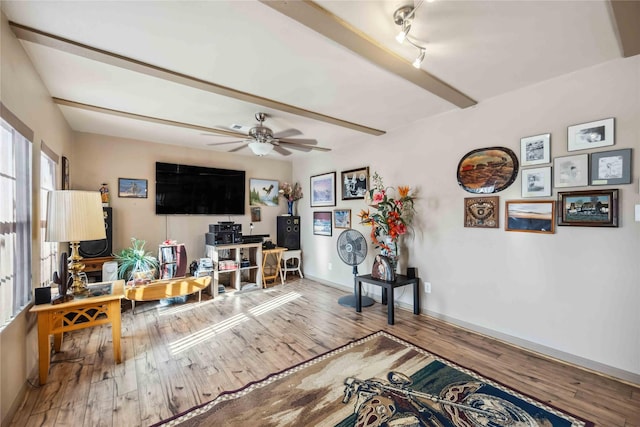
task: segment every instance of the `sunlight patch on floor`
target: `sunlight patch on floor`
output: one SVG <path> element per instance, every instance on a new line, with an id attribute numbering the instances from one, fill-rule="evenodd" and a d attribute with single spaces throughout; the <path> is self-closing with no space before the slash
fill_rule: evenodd
<path id="1" fill-rule="evenodd" d="M 178 354 L 191 348 L 198 344 L 203 342 L 233 327 L 250 319 L 244 313 L 240 313 L 221 322 L 203 329 L 173 342 L 169 343 L 169 350 L 174 355 Z"/>
<path id="2" fill-rule="evenodd" d="M 289 292 L 289 293 L 259 305 L 249 310 L 249 313 L 254 316 L 258 316 L 281 306 L 302 296 L 301 294 L 294 292 Z"/>

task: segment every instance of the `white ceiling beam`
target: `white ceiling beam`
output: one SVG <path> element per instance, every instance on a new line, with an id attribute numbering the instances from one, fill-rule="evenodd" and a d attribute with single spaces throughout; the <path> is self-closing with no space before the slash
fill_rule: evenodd
<path id="1" fill-rule="evenodd" d="M 351 25 L 312 1 L 268 0 L 259 0 L 264 4 L 274 9 L 356 53 L 382 68 L 404 79 L 461 108 L 469 107 L 478 104 L 473 99 L 424 70 L 414 68 L 411 63 L 394 52 L 384 47 Z"/>
<path id="2" fill-rule="evenodd" d="M 287 104 L 234 89 L 201 79 L 154 65 L 58 36 L 10 21 L 9 24 L 17 38 L 49 47 L 89 59 L 186 86 L 227 97 L 323 122 L 368 134 L 377 136 L 385 134 L 385 131 L 343 120 Z"/>
<path id="3" fill-rule="evenodd" d="M 619 42 L 622 49 L 623 57 L 630 57 L 640 54 L 640 1 L 636 0 L 610 0 L 611 5 Z"/>

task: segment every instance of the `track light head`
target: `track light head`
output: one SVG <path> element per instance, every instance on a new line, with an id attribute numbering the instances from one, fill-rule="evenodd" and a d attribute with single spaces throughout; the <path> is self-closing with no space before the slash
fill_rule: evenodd
<path id="1" fill-rule="evenodd" d="M 421 48 L 420 51 L 419 56 L 415 59 L 413 63 L 412 62 L 413 67 L 418 69 L 421 67 L 421 63 L 423 62 L 426 52 L 427 51 L 423 48 Z"/>
<path id="2" fill-rule="evenodd" d="M 393 18 L 396 25 L 401 26 L 401 31 L 397 34 L 396 39 L 401 44 L 406 41 L 419 50 L 419 55 L 412 64 L 415 68 L 419 69 L 424 59 L 426 51 L 421 42 L 418 42 L 408 36 L 410 32 L 416 9 L 412 5 L 408 5 L 398 8 L 394 13 Z"/>

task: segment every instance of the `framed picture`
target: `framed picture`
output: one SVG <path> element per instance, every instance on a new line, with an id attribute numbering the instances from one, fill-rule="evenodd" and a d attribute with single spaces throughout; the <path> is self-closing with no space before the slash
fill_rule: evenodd
<path id="1" fill-rule="evenodd" d="M 147 185 L 148 181 L 144 179 L 118 178 L 118 197 L 125 198 L 147 198 L 148 187 Z"/>
<path id="2" fill-rule="evenodd" d="M 591 153 L 591 176 L 590 185 L 606 185 L 631 184 L 631 149 L 623 149 L 619 150 Z"/>
<path id="3" fill-rule="evenodd" d="M 614 145 L 614 118 L 609 118 L 592 122 L 570 126 L 568 128 L 568 151 L 582 150 Z"/>
<path id="4" fill-rule="evenodd" d="M 341 172 L 342 200 L 364 199 L 369 186 L 369 170 L 368 166 L 363 168 L 355 169 Z"/>
<path id="5" fill-rule="evenodd" d="M 252 178 L 250 181 L 250 206 L 279 206 L 279 182 L 276 180 L 258 179 Z"/>
<path id="6" fill-rule="evenodd" d="M 555 201 L 552 200 L 548 201 L 506 201 L 505 226 L 505 231 L 512 231 L 552 234 L 555 232 Z"/>
<path id="7" fill-rule="evenodd" d="M 251 220 L 253 222 L 260 222 L 261 220 L 261 208 L 259 207 L 252 207 L 250 208 Z"/>
<path id="8" fill-rule="evenodd" d="M 593 190 L 569 192 L 558 192 L 558 225 L 563 226 L 586 226 L 609 227 L 618 227 L 618 189 L 612 189 L 608 190 Z"/>
<path id="9" fill-rule="evenodd" d="M 483 228 L 499 228 L 499 196 L 489 196 L 487 197 L 473 197 L 464 199 L 464 206 L 465 210 L 464 215 L 464 227 Z"/>
<path id="10" fill-rule="evenodd" d="M 335 209 L 334 212 L 334 224 L 335 228 L 343 228 L 347 229 L 351 228 L 351 209 Z"/>
<path id="11" fill-rule="evenodd" d="M 61 166 L 62 174 L 61 189 L 64 190 L 69 190 L 70 188 L 69 167 L 69 161 L 67 157 L 63 156 L 62 157 L 62 161 Z"/>
<path id="12" fill-rule="evenodd" d="M 335 195 L 336 191 L 336 172 L 332 172 L 310 177 L 311 192 L 310 203 L 311 207 L 334 206 L 336 205 L 336 199 Z"/>
<path id="13" fill-rule="evenodd" d="M 500 147 L 491 147 L 474 150 L 466 154 L 460 161 L 458 165 L 457 176 L 459 185 L 467 192 L 485 194 L 496 193 L 509 187 L 515 180 L 517 176 L 519 167 L 518 160 L 514 152 L 508 148 Z"/>
<path id="14" fill-rule="evenodd" d="M 551 166 L 537 168 L 525 169 L 522 170 L 522 197 L 547 197 L 551 196 L 552 188 L 552 183 Z"/>
<path id="15" fill-rule="evenodd" d="M 522 166 L 526 166 L 550 163 L 550 133 L 527 137 L 521 139 L 521 156 L 520 160 Z"/>
<path id="16" fill-rule="evenodd" d="M 317 212 L 313 212 L 313 234 L 315 235 L 332 236 L 332 213 L 329 211 L 319 211 Z"/>
<path id="17" fill-rule="evenodd" d="M 558 188 L 582 186 L 587 186 L 589 179 L 589 159 L 588 154 L 581 154 L 579 155 L 567 156 L 554 158 L 554 165 L 553 169 L 554 173 L 554 187 Z"/>

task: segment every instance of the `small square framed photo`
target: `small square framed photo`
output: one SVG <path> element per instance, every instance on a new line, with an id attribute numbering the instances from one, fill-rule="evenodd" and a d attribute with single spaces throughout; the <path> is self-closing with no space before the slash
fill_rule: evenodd
<path id="1" fill-rule="evenodd" d="M 334 209 L 334 228 L 342 228 L 347 229 L 351 228 L 351 209 Z"/>
<path id="2" fill-rule="evenodd" d="M 512 231 L 552 234 L 555 232 L 555 201 L 551 200 L 547 201 L 506 201 L 505 224 L 505 231 Z"/>
<path id="3" fill-rule="evenodd" d="M 310 195 L 310 206 L 313 207 L 336 206 L 336 195 L 335 197 L 336 189 L 336 172 L 331 172 L 310 177 Z"/>
<path id="4" fill-rule="evenodd" d="M 364 168 L 355 169 L 341 172 L 342 200 L 364 199 L 369 186 L 369 167 L 362 167 Z"/>
<path id="5" fill-rule="evenodd" d="M 551 172 L 552 168 L 549 166 L 540 168 L 522 169 L 522 197 L 550 197 L 552 191 Z"/>
<path id="6" fill-rule="evenodd" d="M 332 236 L 332 211 L 318 211 L 313 213 L 313 234 L 315 235 Z"/>
<path id="7" fill-rule="evenodd" d="M 589 154 L 581 154 L 579 155 L 567 156 L 554 158 L 554 165 L 553 169 L 554 175 L 554 187 L 558 188 L 584 186 L 587 186 L 589 181 Z"/>
<path id="8" fill-rule="evenodd" d="M 609 190 L 595 190 L 568 192 L 558 192 L 558 226 L 577 226 L 618 227 L 618 189 L 611 189 Z"/>
<path id="9" fill-rule="evenodd" d="M 614 145 L 614 118 L 605 119 L 571 126 L 568 127 L 568 151 L 582 150 Z"/>
<path id="10" fill-rule="evenodd" d="M 125 198 L 147 198 L 147 185 L 148 181 L 145 179 L 118 178 L 118 197 Z"/>
<path id="11" fill-rule="evenodd" d="M 489 196 L 487 197 L 472 197 L 464 199 L 464 206 L 465 210 L 464 215 L 464 226 L 474 228 L 499 228 L 499 196 Z"/>
<path id="12" fill-rule="evenodd" d="M 631 149 L 622 149 L 603 152 L 591 153 L 591 185 L 606 185 L 631 184 Z"/>
<path id="13" fill-rule="evenodd" d="M 551 135 L 548 133 L 539 135 L 527 137 L 521 139 L 521 166 L 529 166 L 541 164 L 546 164 L 551 162 L 550 155 L 550 139 Z"/>

